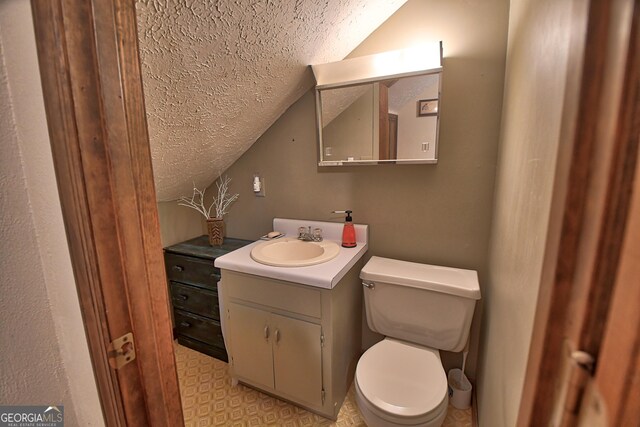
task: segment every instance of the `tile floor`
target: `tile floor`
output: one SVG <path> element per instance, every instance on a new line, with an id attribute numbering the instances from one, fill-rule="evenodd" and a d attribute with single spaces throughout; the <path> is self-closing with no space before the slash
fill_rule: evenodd
<path id="1" fill-rule="evenodd" d="M 352 386 L 340 411 L 338 420 L 334 422 L 295 406 L 240 384 L 232 388 L 226 363 L 180 345 L 176 344 L 176 357 L 181 396 L 186 427 L 223 426 L 341 426 L 365 426 L 355 402 L 354 392 Z M 448 414 L 442 427 L 471 427 L 471 410 L 457 410 L 450 405 Z"/>

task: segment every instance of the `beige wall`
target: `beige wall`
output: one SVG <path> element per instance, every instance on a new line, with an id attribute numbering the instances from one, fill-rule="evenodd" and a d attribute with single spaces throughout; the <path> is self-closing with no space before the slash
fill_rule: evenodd
<path id="1" fill-rule="evenodd" d="M 571 23 L 571 2 L 559 2 L 555 0 L 512 0 L 510 10 L 508 50 L 503 108 L 500 155 L 496 179 L 496 192 L 490 251 L 489 274 L 484 291 L 485 301 L 478 385 L 480 427 L 510 427 L 516 424 L 528 354 L 543 257 L 559 136 Z"/>
<path id="2" fill-rule="evenodd" d="M 3 0 L 0 4 L 0 234 L 0 269 L 2 277 L 0 286 L 0 403 L 4 405 L 65 405 L 65 426 L 100 426 L 104 424 L 86 341 L 62 218 L 46 124 L 29 2 L 22 0 Z"/>
<path id="3" fill-rule="evenodd" d="M 163 247 L 169 246 L 207 233 L 203 215 L 190 208 L 178 205 L 176 200 L 170 202 L 158 202 L 158 210 L 162 243 Z M 210 203 L 210 195 L 215 194 L 211 189 L 207 193 L 207 199 Z"/>
<path id="4" fill-rule="evenodd" d="M 355 50 L 352 55 L 363 55 L 406 47 L 422 40 L 443 40 L 445 52 L 438 165 L 398 165 L 322 168 L 317 167 L 317 143 L 313 92 L 309 92 L 290 108 L 227 172 L 233 178 L 232 190 L 240 193 L 240 198 L 232 207 L 227 218 L 228 236 L 254 239 L 271 230 L 272 218 L 279 217 L 342 221 L 341 216 L 331 215 L 330 210 L 353 209 L 354 221 L 370 225 L 370 255 L 472 269 L 480 271 L 481 287 L 486 286 L 486 267 L 504 75 L 508 5 L 506 0 L 477 1 L 459 0 L 444 1 L 426 0 L 410 0 Z M 265 178 L 266 198 L 255 197 L 251 191 L 251 175 L 258 172 Z M 474 374 L 474 363 L 471 355 L 469 374 Z"/>

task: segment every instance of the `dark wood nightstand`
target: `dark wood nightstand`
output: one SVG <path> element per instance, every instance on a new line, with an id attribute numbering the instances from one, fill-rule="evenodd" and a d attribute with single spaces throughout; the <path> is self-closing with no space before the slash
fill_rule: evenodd
<path id="1" fill-rule="evenodd" d="M 180 344 L 222 360 L 228 361 L 221 330 L 217 286 L 220 276 L 220 270 L 214 267 L 214 260 L 219 257 L 253 242 L 252 241 L 229 238 L 225 238 L 223 246 L 210 246 L 206 235 L 164 248 L 165 264 L 174 319 L 174 335 Z"/>

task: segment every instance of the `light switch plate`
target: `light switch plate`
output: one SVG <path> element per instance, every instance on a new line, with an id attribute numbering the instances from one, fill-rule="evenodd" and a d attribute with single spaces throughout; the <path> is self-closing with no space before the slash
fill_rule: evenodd
<path id="1" fill-rule="evenodd" d="M 252 178 L 252 189 L 253 187 L 253 182 L 254 182 L 256 176 L 260 181 L 260 191 L 258 192 L 253 191 L 253 194 L 257 197 L 266 197 L 265 185 L 265 181 L 264 178 L 257 174 L 254 174 Z"/>

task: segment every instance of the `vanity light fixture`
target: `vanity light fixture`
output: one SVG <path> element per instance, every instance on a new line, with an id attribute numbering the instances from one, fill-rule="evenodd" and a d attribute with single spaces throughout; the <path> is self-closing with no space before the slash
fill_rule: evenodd
<path id="1" fill-rule="evenodd" d="M 347 59 L 340 61 L 311 66 L 317 83 L 315 89 L 321 89 L 358 84 L 387 79 L 424 74 L 435 73 L 442 71 L 442 42 L 429 42 L 414 47 Z"/>

